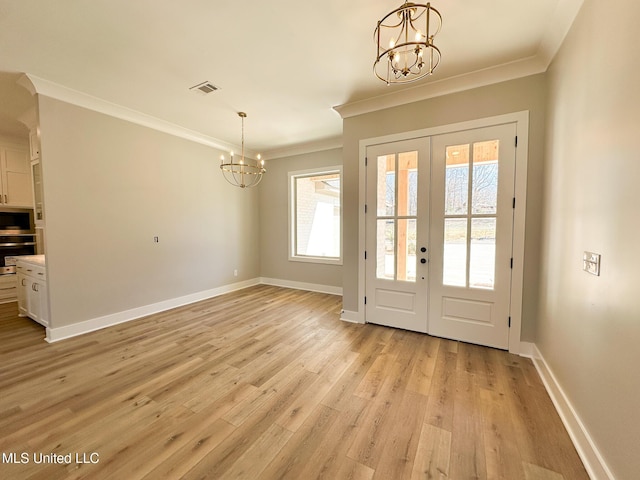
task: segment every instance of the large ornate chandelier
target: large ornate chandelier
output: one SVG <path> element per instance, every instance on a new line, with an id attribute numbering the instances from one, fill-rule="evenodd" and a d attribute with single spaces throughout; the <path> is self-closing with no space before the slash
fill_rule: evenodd
<path id="1" fill-rule="evenodd" d="M 244 112 L 238 112 L 238 116 L 241 117 L 242 123 L 241 158 L 236 160 L 233 152 L 230 152 L 230 160 L 227 162 L 224 156 L 221 156 L 221 160 L 220 169 L 222 170 L 224 178 L 231 184 L 242 188 L 246 188 L 256 186 L 261 181 L 263 174 L 267 171 L 264 167 L 264 160 L 262 160 L 260 154 L 257 155 L 257 160 L 245 158 L 244 149 L 244 120 L 248 115 Z"/>
<path id="2" fill-rule="evenodd" d="M 379 21 L 374 33 L 374 38 L 377 44 L 377 52 L 374 64 L 374 72 L 377 77 L 388 84 L 395 83 L 410 83 L 431 74 L 438 65 L 441 58 L 440 50 L 433 44 L 433 40 L 440 30 L 442 23 L 442 18 L 439 12 L 429 4 L 418 4 L 406 1 L 403 5 L 389 13 Z"/>

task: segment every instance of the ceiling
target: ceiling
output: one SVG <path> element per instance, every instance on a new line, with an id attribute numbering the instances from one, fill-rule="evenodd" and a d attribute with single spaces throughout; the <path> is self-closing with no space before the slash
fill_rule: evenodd
<path id="1" fill-rule="evenodd" d="M 0 73 L 0 109 L 0 131 L 16 134 L 25 128 L 14 120 L 21 109 L 30 107 L 29 93 L 14 84 L 21 71 L 224 142 L 237 145 L 240 139 L 240 121 L 235 112 L 246 111 L 245 130 L 247 148 L 275 156 L 299 145 L 339 145 L 343 122 L 335 107 L 345 116 L 418 99 L 544 71 L 549 64 L 581 5 L 583 0 L 435 0 L 432 5 L 442 13 L 443 27 L 435 42 L 442 52 L 442 61 L 432 77 L 408 86 L 387 86 L 372 74 L 374 54 L 373 31 L 378 19 L 402 3 L 398 0 L 280 0 L 239 2 L 227 0 L 183 0 L 179 2 L 159 2 L 155 0 L 57 0 L 51 3 L 38 0 L 0 0 Z M 206 96 L 188 89 L 206 80 L 221 88 Z"/>

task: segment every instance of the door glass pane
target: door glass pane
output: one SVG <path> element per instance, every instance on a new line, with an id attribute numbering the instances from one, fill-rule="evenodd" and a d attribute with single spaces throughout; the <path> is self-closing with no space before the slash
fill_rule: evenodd
<path id="1" fill-rule="evenodd" d="M 395 253 L 394 249 L 395 243 L 395 234 L 394 229 L 395 225 L 395 221 L 390 219 L 379 219 L 377 222 L 377 239 L 376 243 L 377 247 L 376 257 L 377 261 L 377 278 L 382 279 L 389 279 L 393 280 L 395 276 L 394 272 L 395 268 Z"/>
<path id="2" fill-rule="evenodd" d="M 471 231 L 470 263 L 469 286 L 475 288 L 494 289 L 495 271 L 496 237 L 496 217 L 491 218 L 472 218 Z"/>
<path id="3" fill-rule="evenodd" d="M 398 280 L 415 282 L 416 278 L 416 233 L 417 219 L 398 219 L 398 237 L 397 241 L 398 263 Z"/>
<path id="4" fill-rule="evenodd" d="M 377 216 L 393 216 L 395 212 L 395 155 L 390 155 L 380 156 L 376 159 L 378 163 L 377 168 Z"/>
<path id="5" fill-rule="evenodd" d="M 418 174 L 417 170 L 418 160 L 418 156 L 416 151 L 411 151 L 398 154 L 398 216 L 413 216 L 417 215 L 417 182 Z"/>
<path id="6" fill-rule="evenodd" d="M 452 215 L 467 214 L 468 210 L 468 192 L 469 170 L 469 144 L 464 145 L 456 145 L 446 147 L 446 166 L 445 189 L 445 215 Z"/>
<path id="7" fill-rule="evenodd" d="M 443 268 L 443 284 L 451 286 L 466 286 L 467 235 L 467 223 L 469 221 L 465 218 L 449 218 L 445 219 L 444 230 L 444 245 Z"/>
<path id="8" fill-rule="evenodd" d="M 473 172 L 472 195 L 472 214 L 495 214 L 497 210 L 498 167 L 498 156 L 499 140 L 492 140 L 490 141 L 480 142 L 473 144 Z"/>

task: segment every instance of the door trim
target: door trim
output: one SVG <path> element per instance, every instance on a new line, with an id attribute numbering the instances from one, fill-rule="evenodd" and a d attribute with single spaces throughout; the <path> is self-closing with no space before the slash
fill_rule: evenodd
<path id="1" fill-rule="evenodd" d="M 508 123 L 515 123 L 518 142 L 516 153 L 515 188 L 516 202 L 514 212 L 513 237 L 513 250 L 514 254 L 511 284 L 510 308 L 511 326 L 509 333 L 509 353 L 520 354 L 522 322 L 522 300 L 524 277 L 524 254 L 528 151 L 529 110 L 495 116 L 406 132 L 359 140 L 358 187 L 359 214 L 358 219 L 358 301 L 357 323 L 366 323 L 364 302 L 365 294 L 365 263 L 364 256 L 366 237 L 365 223 L 366 179 L 365 161 L 367 148 L 374 145 L 479 128 Z"/>

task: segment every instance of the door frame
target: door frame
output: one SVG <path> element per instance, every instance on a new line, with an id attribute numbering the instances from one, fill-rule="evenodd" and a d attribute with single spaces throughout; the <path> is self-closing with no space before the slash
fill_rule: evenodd
<path id="1" fill-rule="evenodd" d="M 516 201 L 514 211 L 513 236 L 513 266 L 511 279 L 510 308 L 511 324 L 509 334 L 509 352 L 516 354 L 525 353 L 526 347 L 521 346 L 522 314 L 522 300 L 524 276 L 524 256 L 527 182 L 529 110 L 422 129 L 360 140 L 358 162 L 358 198 L 359 206 L 358 229 L 358 308 L 357 317 L 350 320 L 360 323 L 366 323 L 365 306 L 365 270 L 366 224 L 365 215 L 366 193 L 366 170 L 365 165 L 367 148 L 374 145 L 437 135 L 515 122 L 517 139 L 515 175 L 515 193 Z"/>

